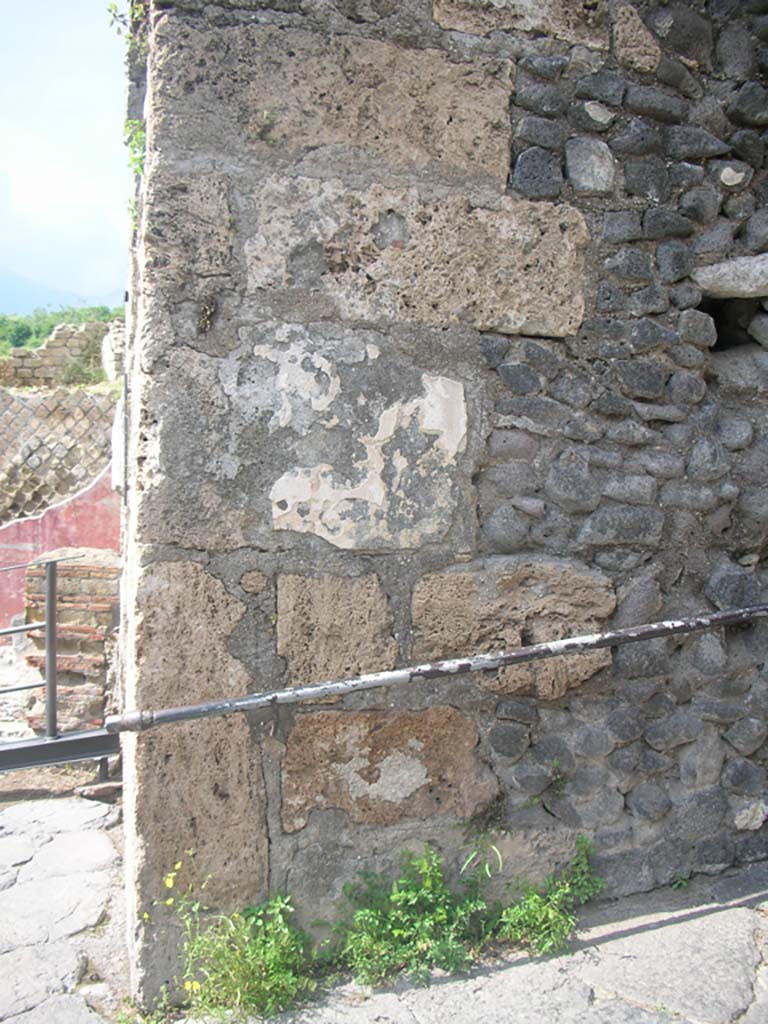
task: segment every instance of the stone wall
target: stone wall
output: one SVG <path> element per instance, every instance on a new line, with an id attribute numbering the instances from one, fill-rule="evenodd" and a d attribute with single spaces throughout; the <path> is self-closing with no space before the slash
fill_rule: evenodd
<path id="1" fill-rule="evenodd" d="M 111 328 L 119 332 L 118 321 L 113 324 L 95 322 L 80 324 L 63 324 L 56 326 L 40 348 L 15 348 L 8 357 L 0 359 L 0 383 L 9 387 L 26 387 L 49 388 L 62 384 L 94 383 L 102 378 L 102 345 Z"/>
<path id="2" fill-rule="evenodd" d="M 57 692 L 59 729 L 64 733 L 103 725 L 105 710 L 112 697 L 108 682 L 110 654 L 119 617 L 118 594 L 120 570 L 117 552 L 84 548 L 76 551 L 62 550 L 47 553 L 53 558 L 76 554 L 79 560 L 61 562 L 57 569 Z M 25 622 L 37 622 L 45 619 L 45 566 L 36 566 L 26 569 Z M 32 691 L 26 718 L 31 728 L 40 733 L 45 733 L 45 699 L 43 689 Z M 37 651 L 25 653 L 26 660 L 32 667 L 45 671 L 45 632 L 29 634 Z"/>
<path id="3" fill-rule="evenodd" d="M 37 514 L 80 491 L 106 467 L 110 459 L 111 433 L 116 404 L 115 394 L 106 390 L 58 387 L 54 389 L 20 389 L 0 388 L 0 525 Z"/>
<path id="4" fill-rule="evenodd" d="M 240 694 L 765 599 L 768 353 L 761 347 L 768 276 L 765 169 L 767 6 L 762 0 L 662 5 L 511 0 L 218 0 L 178 0 L 153 12 L 146 89 L 148 157 L 141 193 L 129 358 L 130 432 L 123 667 L 127 706 L 152 708 Z M 208 900 L 227 908 L 289 888 L 307 920 L 328 915 L 343 883 L 359 870 L 391 867 L 402 848 L 432 841 L 455 863 L 466 855 L 465 822 L 494 827 L 507 873 L 536 880 L 565 862 L 578 832 L 593 834 L 610 895 L 768 855 L 766 626 L 745 629 L 657 641 L 474 677 L 459 677 L 243 717 L 166 728 L 126 740 L 128 850 L 137 992 L 147 996 L 173 972 L 171 925 L 158 912 L 143 920 L 170 864 L 194 847 L 186 881 L 213 876 Z"/>

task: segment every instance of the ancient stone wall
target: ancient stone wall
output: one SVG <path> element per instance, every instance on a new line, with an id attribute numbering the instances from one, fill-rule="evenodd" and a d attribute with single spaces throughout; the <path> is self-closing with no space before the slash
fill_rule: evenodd
<path id="1" fill-rule="evenodd" d="M 768 277 L 768 189 L 765 172 L 768 6 L 761 0 L 647 4 L 509 0 L 176 0 L 152 12 L 146 96 L 148 155 L 141 195 L 129 358 L 130 435 L 123 661 L 127 706 L 151 708 L 230 696 L 764 599 L 768 504 L 768 355 L 763 348 Z M 768 855 L 766 626 L 658 641 L 474 677 L 420 683 L 251 717 L 191 723 L 127 739 L 127 822 L 137 992 L 149 994 L 172 973 L 171 924 L 158 912 L 143 920 L 169 866 L 193 847 L 187 882 L 213 875 L 208 899 L 227 908 L 288 888 L 306 920 L 329 915 L 343 883 L 359 870 L 391 867 L 402 848 L 430 841 L 458 862 L 467 820 L 494 828 L 507 873 L 536 880 L 565 861 L 578 831 L 594 836 L 610 895 Z"/>
<path id="2" fill-rule="evenodd" d="M 116 404 L 115 394 L 108 390 L 60 387 L 52 389 L 0 388 L 0 525 L 37 514 L 80 491 L 106 467 L 110 459 L 111 434 Z"/>
<path id="3" fill-rule="evenodd" d="M 0 383 L 8 387 L 26 387 L 49 388 L 62 384 L 94 383 L 103 377 L 101 366 L 102 362 L 102 345 L 111 328 L 120 334 L 119 321 L 112 324 L 95 322 L 80 324 L 61 324 L 56 326 L 40 348 L 15 348 L 8 357 L 0 359 Z"/>
<path id="4" fill-rule="evenodd" d="M 55 550 L 41 556 L 55 558 L 76 555 L 78 560 L 60 562 L 57 569 L 57 686 L 58 724 L 63 733 L 103 725 L 105 708 L 111 697 L 108 685 L 109 658 L 119 617 L 118 596 L 120 570 L 118 553 L 95 549 Z M 45 566 L 36 566 L 26 569 L 25 622 L 37 622 L 45 620 Z M 45 697 L 43 689 L 31 691 L 26 717 L 30 727 L 41 734 L 45 731 Z M 25 654 L 27 663 L 41 670 L 45 668 L 45 631 L 29 633 L 36 649 Z"/>

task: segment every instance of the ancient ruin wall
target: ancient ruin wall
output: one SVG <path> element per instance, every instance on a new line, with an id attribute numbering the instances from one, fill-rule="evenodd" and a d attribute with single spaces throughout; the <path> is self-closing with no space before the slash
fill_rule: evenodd
<path id="1" fill-rule="evenodd" d="M 767 5 L 761 0 L 659 5 L 510 0 L 181 0 L 156 6 L 151 21 L 146 102 L 148 153 L 141 196 L 130 361 L 130 437 L 123 657 L 127 705 L 154 709 L 706 609 L 740 606 L 765 596 L 768 353 L 760 348 L 768 283 L 768 192 L 765 171 Z M 765 627 L 660 641 L 473 678 L 431 682 L 253 717 L 192 723 L 127 739 L 127 841 L 137 992 L 150 995 L 174 969 L 170 925 L 158 910 L 144 918 L 168 867 L 188 851 L 186 881 L 212 876 L 208 900 L 225 908 L 291 889 L 306 919 L 323 917 L 357 869 L 390 867 L 403 847 L 431 841 L 456 861 L 468 818 L 494 826 L 508 873 L 536 879 L 565 861 L 578 831 L 594 835 L 609 893 L 628 892 L 767 855 Z"/>

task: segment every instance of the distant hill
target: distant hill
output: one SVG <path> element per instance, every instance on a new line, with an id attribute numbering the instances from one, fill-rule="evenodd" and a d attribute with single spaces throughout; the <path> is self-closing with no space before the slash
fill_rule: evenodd
<path id="1" fill-rule="evenodd" d="M 27 279 L 4 267 L 0 267 L 0 313 L 11 314 L 27 314 L 36 309 L 58 308 L 64 306 L 99 305 L 116 306 L 123 302 L 123 289 L 117 288 L 107 294 L 95 295 L 79 295 L 75 293 L 56 289 Z"/>

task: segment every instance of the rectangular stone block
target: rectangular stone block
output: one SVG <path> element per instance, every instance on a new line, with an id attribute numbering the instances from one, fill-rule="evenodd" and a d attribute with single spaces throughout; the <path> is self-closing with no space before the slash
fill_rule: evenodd
<path id="1" fill-rule="evenodd" d="M 308 295 L 325 301 L 325 315 L 356 321 L 414 321 L 441 327 L 459 323 L 480 330 L 560 337 L 576 332 L 583 317 L 583 253 L 589 235 L 581 214 L 569 206 L 517 201 L 504 196 L 491 205 L 476 205 L 465 195 L 453 193 L 425 199 L 416 188 L 394 190 L 378 186 L 354 191 L 342 182 L 272 176 L 264 179 L 247 201 L 244 219 L 245 255 L 249 290 L 264 290 L 265 301 L 297 304 Z"/>
<path id="2" fill-rule="evenodd" d="M 326 156 L 349 166 L 401 171 L 427 171 L 431 174 L 468 174 L 504 186 L 509 169 L 510 137 L 508 110 L 512 71 L 507 61 L 476 58 L 471 64 L 454 62 L 445 53 L 430 49 L 411 50 L 379 40 L 252 25 L 204 30 L 190 26 L 182 35 L 171 23 L 158 29 L 158 90 L 154 112 L 156 130 L 166 145 L 175 144 L 182 151 L 219 158 L 221 152 L 246 154 L 251 161 L 315 161 Z"/>
<path id="3" fill-rule="evenodd" d="M 495 30 L 549 35 L 572 42 L 606 49 L 609 43 L 608 28 L 598 11 L 591 11 L 587 4 L 573 0 L 433 0 L 433 15 L 437 23 L 443 27 L 464 32 L 483 35 Z"/>

